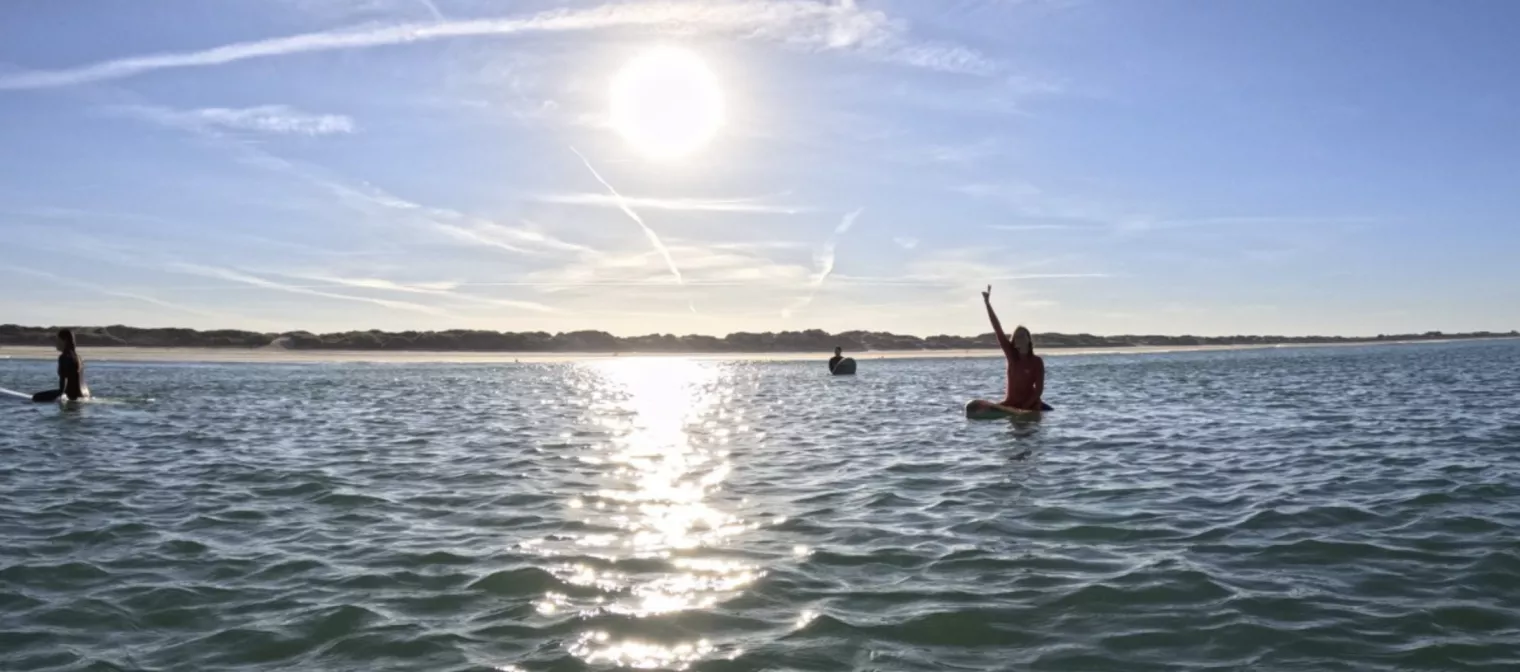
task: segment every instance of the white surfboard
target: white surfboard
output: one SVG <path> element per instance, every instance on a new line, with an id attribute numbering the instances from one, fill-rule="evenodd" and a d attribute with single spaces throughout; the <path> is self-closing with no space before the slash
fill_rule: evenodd
<path id="1" fill-rule="evenodd" d="M 32 401 L 32 395 L 8 389 L 4 388 L 0 388 L 0 394 L 12 397 L 16 397 L 28 401 Z"/>

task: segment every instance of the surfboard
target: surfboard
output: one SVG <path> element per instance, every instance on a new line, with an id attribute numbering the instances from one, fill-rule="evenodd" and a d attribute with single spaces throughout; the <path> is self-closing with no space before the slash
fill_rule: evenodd
<path id="1" fill-rule="evenodd" d="M 979 420 L 1002 419 L 1027 420 L 1036 420 L 1042 417 L 1042 413 L 1054 410 L 1049 404 L 1042 403 L 1042 408 L 1040 412 L 1010 412 L 1003 410 L 993 402 L 982 400 L 971 400 L 965 406 L 965 414 L 968 419 Z"/>
<path id="2" fill-rule="evenodd" d="M 88 400 L 90 397 L 87 389 L 84 396 L 79 399 L 66 399 L 61 391 L 57 390 L 52 390 L 29 394 L 4 388 L 0 388 L 0 395 L 9 398 L 13 397 L 24 401 L 42 403 L 62 401 L 66 402 Z"/>

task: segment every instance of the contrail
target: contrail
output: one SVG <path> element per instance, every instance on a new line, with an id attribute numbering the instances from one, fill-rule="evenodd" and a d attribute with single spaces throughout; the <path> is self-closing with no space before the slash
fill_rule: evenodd
<path id="1" fill-rule="evenodd" d="M 436 21 L 443 22 L 447 20 L 446 18 L 434 3 L 430 0 L 418 0 L 432 15 Z"/>
<path id="2" fill-rule="evenodd" d="M 853 226 L 856 220 L 863 212 L 864 208 L 859 208 L 846 214 L 825 243 L 823 250 L 819 256 L 820 271 L 814 280 L 809 294 L 782 311 L 784 317 L 789 317 L 793 312 L 809 306 L 824 282 L 833 273 L 835 262 L 835 252 L 839 238 Z"/>
<path id="3" fill-rule="evenodd" d="M 685 280 L 666 247 L 655 232 L 644 221 L 626 202 L 619 192 L 597 172 L 587 158 L 571 145 L 570 150 L 577 155 L 595 178 L 599 182 L 608 189 L 617 202 L 621 210 L 640 226 L 646 236 L 653 246 L 663 257 L 669 269 L 679 284 L 686 285 Z"/>
<path id="4" fill-rule="evenodd" d="M 839 238 L 851 228 L 858 217 L 863 212 L 863 208 L 858 208 L 844 216 L 841 222 L 836 228 L 828 241 L 826 241 L 822 255 L 821 272 L 814 284 L 815 291 L 833 271 L 835 263 L 835 250 Z"/>

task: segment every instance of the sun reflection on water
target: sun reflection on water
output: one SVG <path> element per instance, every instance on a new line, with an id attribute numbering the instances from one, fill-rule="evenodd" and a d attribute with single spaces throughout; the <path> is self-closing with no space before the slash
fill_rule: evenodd
<path id="1" fill-rule="evenodd" d="M 736 427 L 721 406 L 728 392 L 722 365 L 670 358 L 630 358 L 588 364 L 590 414 L 610 439 L 580 463 L 598 468 L 599 489 L 566 499 L 566 516 L 585 525 L 585 531 L 572 535 L 558 552 L 544 551 L 566 560 L 549 568 L 560 581 L 581 590 L 545 593 L 535 605 L 541 615 L 618 616 L 616 634 L 600 628 L 583 632 L 567 649 L 585 663 L 648 669 L 679 669 L 716 654 L 718 647 L 698 632 L 679 642 L 653 632 L 640 636 L 640 620 L 712 607 L 753 583 L 762 574 L 756 566 L 710 553 L 725 547 L 732 536 L 755 527 L 719 507 L 716 495 L 731 470 L 726 445 Z"/>

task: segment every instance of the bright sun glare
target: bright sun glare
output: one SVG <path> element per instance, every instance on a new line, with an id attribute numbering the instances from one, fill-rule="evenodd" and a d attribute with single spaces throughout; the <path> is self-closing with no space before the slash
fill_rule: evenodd
<path id="1" fill-rule="evenodd" d="M 611 118 L 615 129 L 640 152 L 651 158 L 672 159 L 686 156 L 700 149 L 712 139 L 724 121 L 724 100 L 716 77 L 697 53 L 682 48 L 660 47 L 643 53 L 626 64 L 613 79 L 611 87 Z"/>

